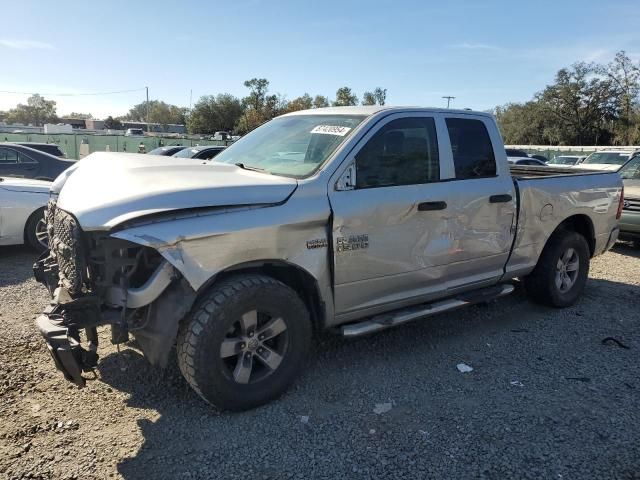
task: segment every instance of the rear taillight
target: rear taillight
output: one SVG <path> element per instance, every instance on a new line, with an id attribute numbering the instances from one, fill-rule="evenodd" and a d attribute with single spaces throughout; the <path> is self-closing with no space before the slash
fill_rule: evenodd
<path id="1" fill-rule="evenodd" d="M 622 187 L 620 195 L 619 203 L 616 218 L 617 220 L 621 218 L 622 213 L 624 204 L 624 187 Z"/>

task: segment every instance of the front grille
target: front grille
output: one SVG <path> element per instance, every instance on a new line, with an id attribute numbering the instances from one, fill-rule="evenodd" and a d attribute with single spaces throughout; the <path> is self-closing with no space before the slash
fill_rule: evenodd
<path id="1" fill-rule="evenodd" d="M 627 211 L 640 212 L 640 200 L 638 199 L 633 199 L 625 198 L 623 204 L 623 210 Z"/>
<path id="2" fill-rule="evenodd" d="M 50 240 L 51 253 L 58 265 L 60 285 L 66 288 L 71 295 L 77 295 L 81 293 L 85 282 L 86 270 L 86 253 L 81 230 L 73 216 L 62 210 L 55 207 L 54 203 L 49 203 L 47 211 L 47 228 Z"/>

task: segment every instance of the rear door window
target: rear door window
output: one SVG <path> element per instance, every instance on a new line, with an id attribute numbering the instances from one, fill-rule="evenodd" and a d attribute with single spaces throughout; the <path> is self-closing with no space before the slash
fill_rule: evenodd
<path id="1" fill-rule="evenodd" d="M 21 153 L 18 152 L 18 163 L 23 164 L 31 164 L 38 163 L 37 161 L 25 154 Z"/>
<path id="2" fill-rule="evenodd" d="M 18 163 L 18 152 L 14 150 L 6 148 L 0 148 L 0 164 L 14 164 Z"/>
<path id="3" fill-rule="evenodd" d="M 496 163 L 492 144 L 486 127 L 482 121 L 474 119 L 452 118 L 447 118 L 446 123 L 451 143 L 456 179 L 470 179 L 496 176 Z"/>

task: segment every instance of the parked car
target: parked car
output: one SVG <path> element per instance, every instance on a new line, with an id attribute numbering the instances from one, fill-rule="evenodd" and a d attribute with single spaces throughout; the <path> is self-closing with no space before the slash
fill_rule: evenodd
<path id="1" fill-rule="evenodd" d="M 527 152 L 519 149 L 505 148 L 505 150 L 507 157 L 521 158 L 529 156 Z"/>
<path id="2" fill-rule="evenodd" d="M 6 177 L 0 177 L 0 245 L 26 244 L 40 252 L 46 250 L 48 243 L 46 224 L 44 218 L 45 207 L 48 201 L 51 182 L 38 180 Z"/>
<path id="3" fill-rule="evenodd" d="M 622 214 L 620 221 L 620 238 L 624 240 L 633 240 L 636 246 L 640 248 L 640 155 L 637 155 L 627 162 L 618 172 L 623 180 L 624 188 L 624 200 Z"/>
<path id="4" fill-rule="evenodd" d="M 27 147 L 53 155 L 60 158 L 67 158 L 66 154 L 62 151 L 58 145 L 54 143 L 25 142 L 13 142 L 19 145 L 25 146 Z"/>
<path id="5" fill-rule="evenodd" d="M 556 165 L 571 166 L 575 165 L 579 163 L 586 158 L 585 156 L 563 155 L 559 155 L 551 159 L 548 163 L 550 165 Z"/>
<path id="6" fill-rule="evenodd" d="M 578 164 L 578 167 L 592 170 L 617 171 L 629 160 L 632 154 L 632 151 L 618 150 L 607 150 L 595 152 L 587 156 L 583 161 Z"/>
<path id="7" fill-rule="evenodd" d="M 171 156 L 188 147 L 186 146 L 175 145 L 171 146 L 167 146 L 159 147 L 148 152 L 148 155 Z"/>
<path id="8" fill-rule="evenodd" d="M 32 148 L 13 143 L 0 143 L 0 176 L 7 176 L 29 178 L 50 181 L 54 179 L 61 173 L 75 163 L 74 161 L 66 160 Z"/>
<path id="9" fill-rule="evenodd" d="M 540 160 L 533 158 L 528 157 L 520 158 L 508 157 L 508 162 L 513 165 L 517 165 L 538 166 L 546 166 L 546 163 Z"/>
<path id="10" fill-rule="evenodd" d="M 539 160 L 545 164 L 547 164 L 549 160 L 548 159 L 546 156 L 539 154 L 530 154 L 529 157 L 535 159 Z"/>
<path id="11" fill-rule="evenodd" d="M 509 166 L 496 122 L 490 114 L 467 111 L 372 106 L 327 108 L 295 112 L 270 120 L 227 148 L 213 162 L 101 152 L 90 155 L 54 183 L 49 217 L 52 250 L 34 266 L 34 274 L 56 297 L 36 322 L 60 370 L 77 385 L 85 385 L 82 373 L 97 364 L 97 325 L 111 325 L 112 343 L 126 342 L 130 331 L 151 363 L 165 366 L 176 343 L 178 364 L 189 385 L 205 400 L 224 409 L 248 409 L 278 397 L 293 382 L 309 352 L 312 335 L 325 329 L 351 338 L 452 309 L 501 297 L 515 290 L 510 280 L 520 277 L 533 301 L 564 308 L 576 302 L 585 287 L 591 258 L 608 250 L 618 238 L 617 220 L 622 207 L 622 181 L 617 173 L 579 171 L 558 175 L 556 169 Z M 85 351 L 76 332 L 84 328 L 90 349 Z"/>
<path id="12" fill-rule="evenodd" d="M 225 141 L 231 139 L 231 133 L 226 131 L 218 131 L 214 133 L 214 134 L 211 138 L 211 140 L 216 140 L 220 141 L 225 140 Z"/>
<path id="13" fill-rule="evenodd" d="M 207 160 L 213 158 L 225 149 L 227 147 L 221 146 L 204 145 L 200 146 L 189 147 L 182 150 L 173 155 L 173 157 L 183 158 L 202 159 Z"/>
<path id="14" fill-rule="evenodd" d="M 130 128 L 125 131 L 125 136 L 144 136 L 144 133 L 143 129 L 137 128 Z"/>

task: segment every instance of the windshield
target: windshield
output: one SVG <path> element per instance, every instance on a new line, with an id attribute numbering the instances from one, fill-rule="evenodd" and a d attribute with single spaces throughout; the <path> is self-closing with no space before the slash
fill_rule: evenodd
<path id="1" fill-rule="evenodd" d="M 627 161 L 629 157 L 629 153 L 621 152 L 594 152 L 587 157 L 583 163 L 586 164 L 611 164 L 622 165 Z"/>
<path id="2" fill-rule="evenodd" d="M 241 164 L 246 167 L 261 169 L 275 175 L 303 178 L 317 170 L 322 163 L 326 161 L 337 148 L 353 131 L 356 126 L 361 123 L 365 116 L 334 115 L 297 115 L 277 118 L 265 124 L 246 135 L 215 157 L 215 161 L 233 164 Z"/>
<path id="3" fill-rule="evenodd" d="M 625 165 L 619 172 L 621 178 L 625 179 L 629 179 L 640 180 L 640 156 L 636 156 Z"/>
<path id="4" fill-rule="evenodd" d="M 565 165 L 573 165 L 577 162 L 578 158 L 579 157 L 565 156 L 556 156 L 549 162 L 550 164 Z"/>

